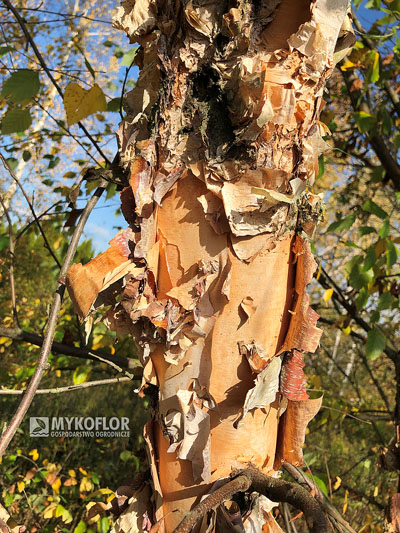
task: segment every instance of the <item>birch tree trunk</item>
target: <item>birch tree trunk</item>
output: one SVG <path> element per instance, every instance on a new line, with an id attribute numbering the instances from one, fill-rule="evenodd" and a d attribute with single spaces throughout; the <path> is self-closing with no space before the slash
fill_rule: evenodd
<path id="1" fill-rule="evenodd" d="M 152 472 L 152 487 L 141 487 L 115 531 L 142 531 L 144 513 L 170 533 L 200 498 L 212 490 L 214 482 L 250 464 L 273 476 L 285 460 L 300 465 L 306 427 L 321 405 L 321 398 L 309 398 L 305 386 L 303 351 L 315 352 L 322 332 L 316 327 L 317 315 L 310 307 L 306 289 L 316 267 L 308 241 L 322 212 L 321 198 L 311 192 L 318 169 L 318 156 L 326 147 L 327 126 L 318 121 L 326 80 L 335 64 L 353 43 L 348 12 L 348 0 L 239 0 L 234 2 L 209 0 L 124 0 L 113 22 L 129 35 L 131 42 L 140 42 L 137 63 L 141 70 L 135 89 L 125 98 L 127 115 L 118 132 L 121 160 L 130 173 L 130 185 L 121 192 L 122 210 L 131 227 L 115 236 L 108 250 L 85 266 L 72 266 L 67 282 L 78 312 L 86 321 L 99 305 L 112 305 L 103 319 L 118 335 L 131 333 L 137 341 L 144 370 L 141 394 L 157 390 L 155 413 L 145 430 Z M 246 499 L 250 510 L 244 523 L 246 531 L 275 531 L 269 511 L 271 503 L 261 496 Z M 204 519 L 201 530 L 206 531 L 214 516 Z M 149 508 L 150 493 L 155 512 Z"/>

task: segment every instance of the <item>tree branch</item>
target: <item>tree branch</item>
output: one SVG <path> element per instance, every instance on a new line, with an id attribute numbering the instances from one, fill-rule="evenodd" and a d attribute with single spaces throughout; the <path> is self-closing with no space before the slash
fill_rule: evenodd
<path id="1" fill-rule="evenodd" d="M 38 389 L 35 394 L 57 394 L 65 392 L 70 392 L 79 389 L 89 388 L 94 386 L 131 382 L 132 380 L 128 377 L 120 377 L 118 378 L 113 378 L 100 380 L 96 380 L 82 383 L 76 385 L 72 385 L 64 387 L 60 387 L 47 389 Z M 0 388 L 0 395 L 22 395 L 25 391 L 20 390 L 8 389 L 4 389 Z"/>
<path id="2" fill-rule="evenodd" d="M 387 178 L 391 180 L 395 190 L 400 191 L 400 167 L 390 152 L 383 137 L 376 133 L 367 133 L 366 135 L 371 146 L 386 172 Z M 356 80 L 356 76 L 352 73 L 345 71 L 341 71 L 345 83 L 352 107 L 353 107 L 354 111 L 363 111 L 369 114 L 372 114 L 367 102 L 363 99 L 360 90 L 350 90 L 353 82 Z"/>
<path id="3" fill-rule="evenodd" d="M 0 202 L 2 207 L 8 223 L 9 237 L 9 246 L 10 264 L 9 269 L 10 281 L 11 301 L 14 324 L 19 327 L 18 311 L 17 313 L 16 298 L 15 284 L 14 271 L 15 247 L 12 228 L 12 222 L 6 205 L 3 201 L 2 197 L 0 195 Z"/>
<path id="4" fill-rule="evenodd" d="M 96 350 L 90 350 L 83 348 L 78 348 L 74 346 L 54 341 L 51 348 L 51 352 L 79 358 L 103 362 L 111 366 L 120 372 L 125 373 L 125 369 L 132 369 L 134 374 L 139 376 L 142 368 L 134 359 L 128 359 L 104 352 Z M 24 342 L 41 347 L 45 339 L 38 334 L 26 331 L 19 328 L 9 328 L 4 326 L 0 326 L 0 336 L 10 338 L 14 340 Z M 126 375 L 130 378 L 130 373 Z"/>
<path id="5" fill-rule="evenodd" d="M 189 533 L 193 528 L 202 516 L 225 501 L 230 499 L 234 494 L 248 490 L 257 492 L 276 502 L 286 502 L 301 510 L 304 515 L 311 533 L 326 533 L 328 526 L 327 520 L 320 506 L 319 502 L 313 498 L 307 490 L 296 484 L 285 481 L 279 478 L 273 478 L 262 473 L 254 467 L 250 467 L 242 471 L 236 472 L 234 478 L 208 496 L 190 511 L 174 531 L 174 533 Z"/>
<path id="6" fill-rule="evenodd" d="M 354 529 L 350 525 L 340 514 L 337 510 L 325 497 L 318 486 L 314 482 L 312 479 L 307 477 L 302 470 L 284 461 L 283 466 L 284 470 L 295 479 L 296 482 L 306 489 L 313 491 L 321 506 L 331 521 L 337 522 L 347 533 L 356 533 Z"/>

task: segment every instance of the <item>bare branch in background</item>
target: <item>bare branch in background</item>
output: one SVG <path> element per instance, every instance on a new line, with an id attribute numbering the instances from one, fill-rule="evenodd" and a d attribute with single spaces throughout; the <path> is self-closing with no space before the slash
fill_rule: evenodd
<path id="1" fill-rule="evenodd" d="M 132 370 L 135 375 L 140 375 L 142 368 L 136 360 L 132 359 L 127 359 L 114 354 L 110 354 L 102 351 L 80 348 L 70 345 L 54 341 L 51 348 L 51 352 L 79 358 L 84 359 L 102 362 L 110 366 L 119 372 L 123 373 L 129 377 L 133 377 L 131 373 L 126 373 L 126 370 Z M 33 345 L 42 346 L 45 339 L 38 334 L 26 331 L 19 328 L 11 328 L 0 325 L 0 336 L 6 337 L 18 341 L 26 342 Z"/>
<path id="2" fill-rule="evenodd" d="M 11 301 L 14 324 L 19 326 L 18 314 L 17 310 L 16 299 L 15 283 L 14 272 L 15 248 L 13 233 L 12 228 L 12 222 L 6 205 L 0 195 L 0 202 L 3 209 L 5 215 L 7 219 L 9 232 L 9 245 L 10 265 L 9 267 L 10 283 Z"/>
<path id="3" fill-rule="evenodd" d="M 2 162 L 4 167 L 11 176 L 14 181 L 16 182 L 22 193 L 29 207 L 34 218 L 36 224 L 43 238 L 45 247 L 49 252 L 51 256 L 54 260 L 58 267 L 61 268 L 61 263 L 60 263 L 51 246 L 44 231 L 40 221 L 37 216 L 32 203 L 20 181 L 10 167 L 7 161 L 0 152 L 0 158 Z"/>
<path id="4" fill-rule="evenodd" d="M 92 387 L 96 386 L 113 384 L 118 383 L 125 383 L 130 382 L 133 380 L 125 376 L 118 378 L 112 378 L 100 380 L 96 380 L 82 383 L 76 385 L 72 385 L 64 387 L 60 387 L 47 389 L 38 389 L 35 394 L 56 394 L 75 391 L 79 389 L 83 389 Z M 22 395 L 25 391 L 10 389 L 4 389 L 0 388 L 0 395 Z"/>

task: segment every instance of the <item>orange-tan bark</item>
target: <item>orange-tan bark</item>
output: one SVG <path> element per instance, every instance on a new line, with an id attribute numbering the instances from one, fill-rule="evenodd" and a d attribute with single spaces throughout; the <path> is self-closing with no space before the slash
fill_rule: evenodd
<path id="1" fill-rule="evenodd" d="M 127 115 L 118 132 L 121 160 L 130 173 L 130 184 L 121 194 L 122 210 L 132 229 L 121 232 L 107 252 L 84 267 L 75 264 L 67 279 L 78 312 L 85 319 L 100 305 L 111 304 L 104 321 L 119 334 L 134 334 L 144 368 L 142 391 L 150 384 L 158 387 L 158 406 L 145 431 L 152 470 L 155 513 L 151 517 L 170 533 L 198 499 L 212 489 L 213 482 L 230 474 L 233 469 L 252 464 L 272 475 L 285 459 L 301 465 L 306 425 L 319 409 L 321 399 L 308 399 L 301 352 L 316 350 L 321 332 L 316 326 L 317 314 L 310 308 L 306 288 L 316 267 L 307 239 L 321 215 L 321 200 L 309 190 L 318 171 L 318 156 L 325 148 L 326 127 L 318 121 L 325 81 L 340 53 L 335 44 L 348 25 L 347 0 L 288 1 L 271 0 L 264 4 L 242 0 L 230 5 L 209 1 L 170 2 L 161 0 L 125 0 L 116 17 L 116 24 L 141 44 L 137 62 L 142 70 L 135 89 L 126 97 Z M 127 512 L 132 517 L 130 530 L 141 531 L 138 495 Z M 255 498 L 253 508 L 269 511 L 266 501 Z M 257 527 L 273 531 L 272 517 Z M 257 531 L 249 518 L 244 524 L 246 531 Z M 126 514 L 115 531 L 125 531 Z"/>

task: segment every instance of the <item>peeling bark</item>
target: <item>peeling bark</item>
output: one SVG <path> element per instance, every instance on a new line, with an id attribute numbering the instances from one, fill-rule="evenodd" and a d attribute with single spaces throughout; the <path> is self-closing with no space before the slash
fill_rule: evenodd
<path id="1" fill-rule="evenodd" d="M 322 91 L 336 61 L 346 53 L 336 42 L 352 44 L 348 29 L 348 0 L 287 0 L 219 2 L 200 0 L 177 2 L 158 0 L 124 0 L 113 22 L 141 45 L 136 61 L 141 71 L 136 87 L 126 97 L 125 108 L 127 115 L 118 132 L 121 161 L 130 173 L 130 184 L 121 194 L 122 210 L 131 228 L 120 232 L 106 252 L 85 266 L 74 265 L 66 279 L 78 314 L 89 323 L 92 311 L 103 305 L 109 306 L 103 320 L 119 335 L 129 333 L 135 337 L 145 371 L 140 393 L 150 384 L 158 387 L 158 401 L 154 418 L 145 426 L 153 479 L 154 522 L 158 521 L 158 531 L 172 532 L 188 511 L 209 491 L 216 480 L 229 476 L 232 470 L 253 465 L 272 476 L 284 460 L 301 465 L 306 425 L 319 409 L 321 399 L 307 398 L 301 352 L 316 350 L 321 332 L 316 326 L 318 316 L 310 307 L 306 289 L 316 268 L 308 241 L 322 215 L 322 199 L 311 190 L 318 167 L 318 155 L 328 147 L 322 137 L 330 132 L 317 118 L 324 104 Z M 269 515 L 264 530 L 274 529 Z M 138 524 L 128 531 L 143 531 Z"/>

